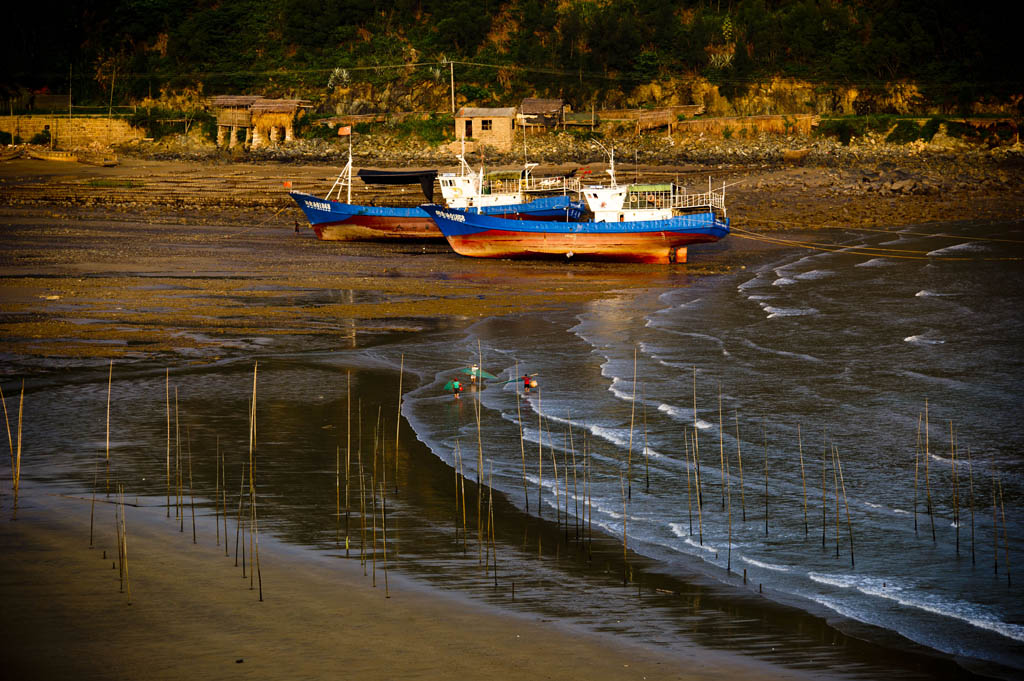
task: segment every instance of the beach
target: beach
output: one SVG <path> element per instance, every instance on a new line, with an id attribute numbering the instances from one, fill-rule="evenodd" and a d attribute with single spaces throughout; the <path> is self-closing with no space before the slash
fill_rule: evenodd
<path id="1" fill-rule="evenodd" d="M 82 456 L 101 452 L 103 398 L 109 361 L 117 379 L 161 386 L 166 366 L 185 390 L 217 374 L 246 376 L 258 358 L 276 372 L 307 355 L 326 363 L 334 353 L 372 351 L 497 320 L 492 337 L 515 333 L 516 320 L 601 306 L 602 301 L 681 289 L 751 267 L 800 243 L 830 247 L 844 237 L 843 227 L 883 230 L 944 221 L 969 206 L 979 222 L 1014 222 L 1024 216 L 1024 195 L 996 186 L 975 186 L 961 194 L 866 191 L 862 172 L 821 168 L 722 169 L 725 181 L 739 181 L 730 211 L 741 230 L 717 246 L 692 250 L 688 265 L 672 267 L 485 261 L 457 257 L 443 244 L 346 244 L 317 242 L 281 186 L 287 180 L 298 190 L 323 193 L 333 180 L 330 167 L 296 165 L 210 164 L 129 159 L 113 169 L 18 160 L 0 164 L 4 284 L 0 294 L 3 388 L 9 415 L 22 378 L 27 380 L 27 420 L 47 409 L 49 394 L 68 384 L 95 385 L 88 414 L 61 407 L 87 427 Z M 111 504 L 97 503 L 97 541 L 88 549 L 91 465 L 40 467 L 32 458 L 60 459 L 64 442 L 43 452 L 26 446 L 19 518 L 3 522 L 3 633 L 14 673 L 36 678 L 199 677 L 317 678 L 336 673 L 387 678 L 789 678 L 845 676 L 837 660 L 802 666 L 795 643 L 785 659 L 710 648 L 684 636 L 655 646 L 600 626 L 582 627 L 536 609 L 514 610 L 434 586 L 415 570 L 390 574 L 386 599 L 379 565 L 373 588 L 357 560 L 292 541 L 283 510 L 259 545 L 265 596 L 262 602 L 222 547 L 213 543 L 210 500 L 201 504 L 199 542 L 165 515 L 161 494 L 162 452 L 118 469 L 134 504 L 126 508 L 131 604 L 119 588 Z M 417 433 L 402 424 L 397 527 L 403 530 L 402 551 L 438 526 L 432 504 L 448 508 L 449 469 L 416 440 Z M 348 355 L 336 365 L 337 382 L 322 388 L 321 365 L 309 381 L 306 407 L 323 410 L 325 457 L 310 463 L 310 471 L 330 472 L 341 426 L 342 372 L 351 369 L 367 402 L 389 404 L 397 387 L 391 364 L 357 366 Z M 500 515 L 513 546 L 520 530 L 551 551 L 560 529 L 525 519 L 508 503 Z M 292 425 L 284 410 L 297 369 L 258 397 L 272 404 L 273 440 L 285 442 Z M 935 677 L 958 675 L 947 657 L 922 657 L 906 666 Z M 876 654 L 849 635 L 831 633 L 858 661 Z M 215 398 L 185 398 L 185 409 L 213 420 Z M 647 169 L 639 177 L 706 175 L 706 168 Z M 4 456 L 3 514 L 11 516 L 10 471 Z M 823 618 L 780 618 L 832 633 Z M 406 392 L 430 383 L 421 372 L 402 387 Z M 268 484 L 280 497 L 300 488 Z M 212 472 L 204 471 L 200 487 L 213 489 Z M 270 467 L 268 479 L 280 474 L 283 457 Z M 604 537 L 606 555 L 614 551 L 614 538 Z"/>

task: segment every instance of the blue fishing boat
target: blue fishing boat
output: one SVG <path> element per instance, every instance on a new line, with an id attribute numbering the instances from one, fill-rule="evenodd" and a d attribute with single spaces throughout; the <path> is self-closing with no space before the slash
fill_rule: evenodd
<path id="1" fill-rule="evenodd" d="M 325 198 L 295 191 L 288 193 L 304 213 L 318 238 L 322 240 L 407 240 L 440 239 L 442 235 L 433 219 L 421 207 L 381 206 L 353 204 L 351 187 L 352 161 L 351 157 Z M 499 194 L 494 183 L 483 182 L 471 187 L 472 183 L 464 183 L 459 191 L 459 201 L 455 202 L 469 212 L 520 219 L 579 219 L 584 210 L 584 202 L 573 199 L 566 193 L 527 200 L 523 193 Z M 434 183 L 438 175 L 437 170 L 407 171 L 384 171 L 362 169 L 357 174 L 364 183 L 370 185 L 420 185 L 428 202 L 433 202 Z M 443 191 L 453 186 L 455 181 L 441 184 Z M 345 202 L 341 200 L 343 190 L 347 190 Z"/>

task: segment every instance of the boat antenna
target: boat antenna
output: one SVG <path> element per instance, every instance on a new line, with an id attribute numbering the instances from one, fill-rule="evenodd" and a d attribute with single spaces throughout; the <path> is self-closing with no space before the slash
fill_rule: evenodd
<path id="1" fill-rule="evenodd" d="M 351 205 L 352 199 L 352 180 L 351 176 L 352 172 L 352 139 L 353 135 L 349 134 L 349 139 L 350 143 L 349 148 L 347 168 L 348 172 L 347 179 L 348 179 L 347 186 L 347 203 Z"/>
<path id="2" fill-rule="evenodd" d="M 609 157 L 609 167 L 606 172 L 608 173 L 611 179 L 611 186 L 616 188 L 617 182 L 615 177 L 614 158 L 614 146 L 610 150 L 598 141 L 594 140 L 594 144 L 602 148 Z"/>

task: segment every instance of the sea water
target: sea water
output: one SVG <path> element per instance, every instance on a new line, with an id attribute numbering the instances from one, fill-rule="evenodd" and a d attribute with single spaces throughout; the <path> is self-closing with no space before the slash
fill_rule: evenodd
<path id="1" fill-rule="evenodd" d="M 350 443 L 369 472 L 372 450 L 393 451 L 395 435 L 421 458 L 387 479 L 391 564 L 436 584 L 494 598 L 489 577 L 465 566 L 476 561 L 476 527 L 461 535 L 451 511 L 456 456 L 468 481 L 481 478 L 500 493 L 497 527 L 502 605 L 532 610 L 671 648 L 683 637 L 788 663 L 873 678 L 889 665 L 872 647 L 857 648 L 857 639 L 954 655 L 971 668 L 1024 670 L 1024 601 L 1016 574 L 1024 509 L 1021 418 L 1024 395 L 1024 230 L 1020 223 L 989 227 L 960 224 L 882 232 L 850 231 L 785 249 L 751 267 L 705 278 L 653 277 L 649 288 L 623 287 L 586 304 L 483 319 L 311 353 L 299 340 L 249 338 L 243 357 L 165 370 L 130 364 L 115 367 L 110 457 L 113 475 L 162 502 L 168 470 L 195 457 L 196 484 L 207 498 L 215 482 L 210 456 L 221 451 L 233 490 L 248 456 L 248 401 L 258 358 L 256 457 L 263 528 L 296 543 L 345 555 L 338 547 L 339 468 Z M 106 365 L 103 372 L 59 371 L 35 382 L 26 425 L 26 474 L 57 484 L 105 489 Z M 579 570 L 568 559 L 583 516 L 605 546 L 601 561 Z M 393 376 L 403 367 L 402 425 L 396 429 L 397 393 L 382 398 L 374 382 Z M 463 371 L 475 363 L 497 377 L 473 385 Z M 630 557 L 626 569 L 611 562 L 624 534 Z M 470 386 L 457 401 L 443 387 L 455 377 Z M 854 634 L 841 647 L 820 621 Z M 527 395 L 522 386 L 524 373 L 539 383 Z M 348 420 L 364 426 L 348 440 Z M 477 500 L 469 490 L 470 526 Z"/>
<path id="2" fill-rule="evenodd" d="M 479 390 L 486 474 L 523 510 L 555 517 L 558 498 L 551 457 L 561 467 L 565 450 L 581 458 L 585 446 L 591 463 L 593 523 L 611 536 L 627 535 L 630 548 L 678 570 L 700 569 L 722 579 L 742 571 L 781 601 L 878 627 L 952 656 L 989 660 L 1024 670 L 1024 599 L 1014 580 L 1022 526 L 1024 355 L 1024 231 L 1017 224 L 981 230 L 970 225 L 842 235 L 839 247 L 795 250 L 763 265 L 674 290 L 622 291 L 570 313 L 548 313 L 480 322 L 458 337 L 404 348 L 406 364 L 426 373 L 423 385 L 406 395 L 403 413 L 437 457 L 452 463 L 457 441 L 470 450 L 466 467 L 476 467 L 477 425 L 472 417 L 455 424 L 447 413 L 452 399 L 439 389 L 457 367 L 478 363 L 499 377 Z M 534 373 L 539 387 L 525 394 L 519 376 Z M 570 486 L 569 514 L 576 514 L 582 493 Z M 697 460 L 703 503 L 696 509 Z"/>

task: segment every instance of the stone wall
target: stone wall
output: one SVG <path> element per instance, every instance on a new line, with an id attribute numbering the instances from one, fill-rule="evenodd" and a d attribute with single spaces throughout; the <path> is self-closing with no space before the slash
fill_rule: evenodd
<path id="1" fill-rule="evenodd" d="M 92 116 L 75 115 L 70 118 L 66 116 L 42 115 L 28 116 L 0 116 L 0 130 L 21 138 L 23 142 L 27 142 L 38 133 L 48 129 L 56 147 L 63 149 L 86 146 L 94 142 L 107 146 L 143 139 L 146 134 L 143 130 L 132 126 L 125 120 L 98 115 Z"/>

